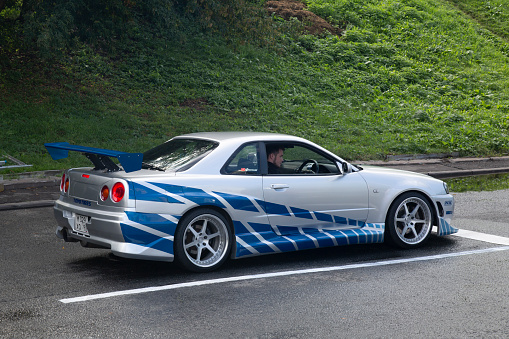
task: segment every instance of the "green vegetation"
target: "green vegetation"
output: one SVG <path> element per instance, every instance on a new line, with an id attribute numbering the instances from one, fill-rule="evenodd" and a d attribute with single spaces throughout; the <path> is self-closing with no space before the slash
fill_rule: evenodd
<path id="1" fill-rule="evenodd" d="M 80 156 L 56 163 L 50 159 L 43 146 L 45 142 L 65 141 L 89 146 L 139 152 L 179 134 L 199 131 L 244 130 L 280 132 L 299 135 L 318 143 L 348 159 L 379 159 L 388 154 L 451 152 L 480 156 L 505 154 L 509 147 L 509 52 L 507 20 L 490 20 L 483 0 L 306 0 L 307 8 L 344 30 L 341 36 L 324 35 L 320 36 L 300 35 L 302 24 L 265 15 L 264 1 L 183 0 L 170 2 L 159 0 L 146 1 L 144 6 L 128 1 L 90 1 L 87 8 L 79 1 L 54 1 L 52 7 L 34 9 L 24 20 L 12 20 L 19 15 L 23 0 L 7 0 L 9 5 L 0 14 L 0 154 L 8 154 L 34 165 L 34 170 L 72 166 L 82 161 Z M 496 15 L 502 18 L 509 15 L 509 8 L 500 0 L 489 2 L 497 6 Z M 31 0 L 25 3 L 40 7 L 48 3 Z"/>
<path id="2" fill-rule="evenodd" d="M 464 12 L 482 25 L 486 29 L 503 38 L 507 42 L 509 38 L 509 3 L 505 0 L 448 0 L 452 3 L 460 10 Z"/>
<path id="3" fill-rule="evenodd" d="M 495 174 L 493 175 L 485 175 L 479 176 L 449 179 L 445 180 L 449 186 L 451 192 L 457 193 L 471 191 L 492 191 L 505 189 L 509 189 L 509 174 Z"/>

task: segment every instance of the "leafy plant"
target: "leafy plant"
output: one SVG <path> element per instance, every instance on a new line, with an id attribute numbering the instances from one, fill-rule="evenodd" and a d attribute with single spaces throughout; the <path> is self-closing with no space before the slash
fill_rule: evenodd
<path id="1" fill-rule="evenodd" d="M 481 24 L 446 0 L 306 0 L 308 8 L 342 28 L 343 35 L 298 35 L 300 22 L 286 21 L 264 13 L 261 1 L 172 1 L 152 0 L 145 2 L 101 2 L 57 1 L 39 15 L 26 20 L 35 26 L 24 26 L 24 37 L 50 54 L 58 52 L 61 56 L 52 63 L 28 51 L 15 38 L 0 69 L 0 151 L 34 164 L 36 169 L 63 167 L 82 161 L 80 157 L 57 163 L 50 160 L 43 147 L 44 142 L 64 141 L 91 146 L 140 152 L 175 135 L 189 132 L 223 130 L 252 130 L 296 134 L 316 142 L 347 159 L 356 160 L 383 158 L 388 154 L 454 152 L 479 156 L 506 154 L 509 146 L 509 72 L 506 41 L 490 25 L 491 20 Z M 9 25 L 15 37 L 21 38 L 19 26 Z M 70 14 L 69 21 L 64 14 L 52 19 L 50 11 Z M 41 7 L 42 2 L 33 0 L 26 3 Z M 52 35 L 64 28 L 65 33 Z M 503 15 L 507 8 L 500 6 Z"/>

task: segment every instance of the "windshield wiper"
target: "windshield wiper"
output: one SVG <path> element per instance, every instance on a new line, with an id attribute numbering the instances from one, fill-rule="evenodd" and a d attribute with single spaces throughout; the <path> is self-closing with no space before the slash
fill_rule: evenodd
<path id="1" fill-rule="evenodd" d="M 148 169 L 162 171 L 164 172 L 165 170 L 163 168 L 144 162 L 142 162 L 142 168 L 144 169 Z"/>

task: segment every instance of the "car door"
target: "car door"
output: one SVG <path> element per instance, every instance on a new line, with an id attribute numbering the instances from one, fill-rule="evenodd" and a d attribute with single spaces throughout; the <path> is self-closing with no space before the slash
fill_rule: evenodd
<path id="1" fill-rule="evenodd" d="M 271 226 L 276 234 L 283 235 L 316 232 L 324 230 L 337 230 L 363 227 L 368 215 L 368 194 L 367 185 L 363 178 L 356 172 L 343 174 L 338 168 L 335 159 L 310 145 L 286 142 L 281 144 L 284 159 L 278 174 L 270 174 L 265 171 L 263 178 L 263 192 L 266 212 Z M 274 149 L 273 143 L 266 145 L 268 149 Z"/>

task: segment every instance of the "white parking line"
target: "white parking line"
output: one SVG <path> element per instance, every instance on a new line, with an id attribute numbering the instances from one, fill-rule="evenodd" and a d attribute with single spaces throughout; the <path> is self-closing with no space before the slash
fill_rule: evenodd
<path id="1" fill-rule="evenodd" d="M 171 290 L 183 288 L 241 281 L 288 276 L 313 273 L 327 272 L 352 269 L 391 265 L 422 261 L 436 260 L 461 256 L 488 253 L 509 250 L 509 246 L 503 246 L 484 249 L 452 253 L 405 259 L 400 259 L 383 261 L 348 265 L 309 269 L 270 273 L 241 276 L 190 282 L 168 285 L 151 287 L 104 293 L 72 298 L 61 299 L 60 302 L 65 303 L 71 303 L 109 298 L 118 296 L 139 294 L 167 290 Z"/>
<path id="2" fill-rule="evenodd" d="M 502 245 L 509 245 L 509 238 L 493 235 L 478 232 L 460 229 L 458 233 L 452 235 L 475 240 L 476 240 Z"/>

